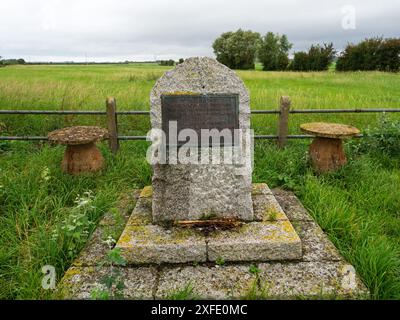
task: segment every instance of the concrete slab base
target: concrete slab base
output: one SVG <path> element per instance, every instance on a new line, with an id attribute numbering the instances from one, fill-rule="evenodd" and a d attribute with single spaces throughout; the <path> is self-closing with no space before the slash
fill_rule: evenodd
<path id="1" fill-rule="evenodd" d="M 293 193 L 280 190 L 272 190 L 275 197 L 291 222 L 302 242 L 303 256 L 299 261 L 287 261 L 227 262 L 221 266 L 211 262 L 201 263 L 189 263 L 177 265 L 165 264 L 160 265 L 112 267 L 119 270 L 124 284 L 123 299 L 170 299 L 178 297 L 182 299 L 322 299 L 357 299 L 368 298 L 368 292 L 352 266 L 345 261 L 317 224 L 307 212 Z M 121 233 L 122 229 L 113 216 L 106 214 L 87 246 L 73 265 L 67 272 L 59 285 L 60 298 L 69 299 L 92 299 L 94 290 L 104 288 L 103 278 L 113 272 L 110 266 L 101 266 L 110 249 L 104 240 L 111 228 L 114 234 Z M 139 201 L 144 208 L 150 202 Z M 120 216 L 126 221 L 128 216 L 124 213 Z M 263 189 L 264 194 L 268 190 Z"/>
<path id="2" fill-rule="evenodd" d="M 151 208 L 152 194 L 151 187 L 144 188 L 140 196 L 126 227 L 118 241 L 116 248 L 120 249 L 123 257 L 131 264 L 139 265 L 146 264 L 179 263 L 225 261 L 257 261 L 290 260 L 301 259 L 302 255 L 301 241 L 295 230 L 266 184 L 261 184 L 253 186 L 253 207 L 259 221 L 249 223 L 245 223 L 241 226 L 232 230 L 216 231 L 206 234 L 198 230 L 179 227 L 166 228 L 151 223 L 152 212 Z"/>

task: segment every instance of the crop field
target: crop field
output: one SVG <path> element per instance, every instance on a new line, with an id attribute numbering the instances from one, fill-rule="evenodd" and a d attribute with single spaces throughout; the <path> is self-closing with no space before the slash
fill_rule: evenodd
<path id="1" fill-rule="evenodd" d="M 62 174 L 60 164 L 63 154 L 63 147 L 50 145 L 44 142 L 0 141 L 0 299 L 52 298 L 52 292 L 41 287 L 43 265 L 55 265 L 59 280 L 85 243 L 103 214 L 114 207 L 117 200 L 133 189 L 151 184 L 151 169 L 145 158 L 148 142 L 121 142 L 121 150 L 114 158 L 104 142 L 100 146 L 108 165 L 102 173 L 73 177 Z M 333 174 L 315 175 L 306 157 L 309 140 L 289 141 L 286 149 L 280 151 L 273 141 L 257 141 L 255 145 L 255 166 L 253 176 L 254 182 L 267 182 L 271 188 L 278 187 L 293 190 L 347 260 L 352 263 L 375 299 L 400 299 L 400 154 L 389 147 L 374 143 L 367 139 L 355 139 L 345 144 L 350 164 Z M 149 110 L 149 93 L 155 81 L 169 68 L 151 64 L 66 66 L 12 66 L 0 69 L 0 109 L 59 110 L 105 110 L 106 96 L 116 97 L 118 110 Z M 287 95 L 291 97 L 293 109 L 372 108 L 400 108 L 400 74 L 374 72 L 340 73 L 332 71 L 315 73 L 237 71 L 250 91 L 252 109 L 277 109 L 280 96 Z M 76 124 L 93 124 L 105 126 L 105 118 L 100 116 L 50 116 L 0 115 L 0 136 L 15 135 L 46 135 L 51 130 Z M 298 135 L 300 123 L 319 120 L 355 125 L 364 133 L 369 129 L 400 133 L 399 114 L 386 115 L 386 122 L 380 121 L 382 114 L 311 114 L 290 116 L 290 133 Z M 145 116 L 119 116 L 120 135 L 145 135 L 150 128 L 149 118 Z M 251 122 L 256 134 L 276 134 L 277 115 L 254 115 Z"/>

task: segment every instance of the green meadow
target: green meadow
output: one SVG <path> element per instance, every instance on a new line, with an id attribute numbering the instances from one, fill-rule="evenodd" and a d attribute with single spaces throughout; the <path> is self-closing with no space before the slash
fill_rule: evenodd
<path id="1" fill-rule="evenodd" d="M 117 200 L 133 189 L 142 187 L 151 183 L 151 169 L 145 158 L 148 142 L 121 142 L 121 150 L 114 158 L 110 153 L 105 142 L 99 145 L 107 161 L 107 167 L 102 173 L 73 177 L 61 173 L 60 164 L 64 149 L 60 146 L 51 146 L 43 142 L 0 141 L 0 299 L 45 299 L 54 297 L 51 291 L 41 289 L 42 267 L 46 265 L 56 266 L 58 281 L 84 245 L 102 215 L 115 207 Z M 311 121 L 329 121 L 354 125 L 364 132 L 387 132 L 390 140 L 376 138 L 353 140 L 346 143 L 349 164 L 334 174 L 316 175 L 311 168 L 307 156 L 309 140 L 289 141 L 286 149 L 280 151 L 273 141 L 257 141 L 255 145 L 255 166 L 253 176 L 254 182 L 267 182 L 269 186 L 293 190 L 347 260 L 352 263 L 371 293 L 371 299 L 400 299 L 400 156 L 398 140 L 392 141 L 400 132 L 399 115 L 387 114 L 384 123 L 381 114 L 312 114 L 308 115 L 290 115 L 290 133 L 299 134 L 299 124 Z M 118 110 L 149 110 L 149 93 L 155 82 L 168 68 L 152 64 L 133 64 L 127 65 L 61 66 L 12 66 L 0 69 L 0 109 L 63 110 L 105 110 L 105 99 L 109 96 L 116 97 Z M 249 89 L 252 109 L 277 109 L 280 96 L 290 95 L 293 109 L 400 108 L 400 74 L 374 72 L 338 73 L 333 70 L 317 73 L 266 72 L 258 71 L 237 71 Z M 0 135 L 47 135 L 48 131 L 67 126 L 81 124 L 105 125 L 104 116 L 44 116 L 0 115 Z M 119 116 L 120 135 L 144 135 L 150 128 L 149 118 L 145 116 Z M 253 115 L 252 124 L 256 134 L 276 134 L 277 115 Z M 82 205 L 87 200 L 91 206 Z"/>

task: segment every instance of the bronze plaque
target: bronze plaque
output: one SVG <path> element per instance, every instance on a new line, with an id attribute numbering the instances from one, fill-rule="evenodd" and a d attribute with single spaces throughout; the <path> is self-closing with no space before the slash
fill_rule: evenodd
<path id="1" fill-rule="evenodd" d="M 216 129 L 220 131 L 224 129 L 230 129 L 232 133 L 232 142 L 234 142 L 234 129 L 239 129 L 239 98 L 237 94 L 212 94 L 208 95 L 161 95 L 162 109 L 162 128 L 166 135 L 167 139 L 167 145 L 174 144 L 169 142 L 169 121 L 176 121 L 178 134 L 182 129 L 193 129 L 197 134 L 200 143 L 201 129 Z M 182 145 L 186 141 L 179 141 L 177 145 Z M 220 141 L 220 145 L 224 145 L 223 141 Z"/>

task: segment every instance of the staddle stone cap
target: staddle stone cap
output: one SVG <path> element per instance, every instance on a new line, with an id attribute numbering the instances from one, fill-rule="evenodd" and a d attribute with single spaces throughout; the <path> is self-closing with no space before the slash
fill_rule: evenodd
<path id="1" fill-rule="evenodd" d="M 71 145 L 79 145 L 94 142 L 100 141 L 108 137 L 108 132 L 106 129 L 94 126 L 74 126 L 56 130 L 48 134 L 49 141 L 60 144 Z"/>
<path id="2" fill-rule="evenodd" d="M 347 125 L 335 123 L 314 122 L 310 123 L 302 124 L 300 127 L 303 132 L 314 135 L 318 137 L 333 138 L 339 139 L 340 138 L 350 137 L 358 134 L 361 132 L 357 128 Z"/>

